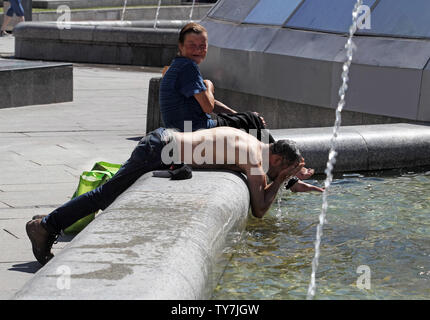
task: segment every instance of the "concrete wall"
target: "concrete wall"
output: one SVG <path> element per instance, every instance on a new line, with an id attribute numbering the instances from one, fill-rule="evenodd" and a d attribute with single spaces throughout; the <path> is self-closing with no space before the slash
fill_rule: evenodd
<path id="1" fill-rule="evenodd" d="M 70 15 L 71 21 L 106 21 L 120 20 L 122 16 L 122 8 L 118 8 L 108 9 L 100 8 L 98 9 L 91 9 L 73 10 Z M 191 9 L 190 5 L 185 6 L 162 6 L 159 11 L 158 16 L 158 20 L 189 20 Z M 153 5 L 152 7 L 138 8 L 127 8 L 124 15 L 124 20 L 127 21 L 155 20 L 157 8 Z M 59 17 L 63 15 L 63 13 L 57 13 L 55 10 L 47 12 L 32 12 L 32 21 L 37 21 L 41 22 L 48 21 L 57 21 Z M 212 6 L 213 5 L 196 5 L 193 10 L 192 17 L 193 20 L 200 20 L 205 16 Z M 13 28 L 18 22 L 17 18 L 15 16 L 8 27 L 8 30 L 12 30 Z M 0 14 L 0 23 L 3 23 L 3 14 Z"/>
<path id="2" fill-rule="evenodd" d="M 83 21 L 90 20 L 94 21 L 103 20 L 121 20 L 122 8 L 114 9 L 105 9 L 101 8 L 96 10 L 87 10 L 71 11 L 71 21 Z M 159 9 L 158 18 L 162 20 L 188 20 L 191 12 L 191 6 L 174 6 L 164 7 L 164 6 Z M 155 7 L 149 7 L 145 8 L 127 8 L 124 15 L 124 20 L 151 20 L 155 19 L 157 8 Z M 52 12 L 38 12 L 33 13 L 33 21 L 56 21 L 60 15 L 54 11 Z M 204 17 L 212 6 L 210 5 L 200 5 L 194 7 L 193 12 L 192 19 L 199 20 Z"/>
<path id="3" fill-rule="evenodd" d="M 238 111 L 258 111 L 266 120 L 269 129 L 296 128 L 308 128 L 333 126 L 335 119 L 335 110 L 329 108 L 306 104 L 299 103 L 250 94 L 240 92 L 228 89 L 216 88 L 216 98 Z M 343 125 L 360 125 L 383 124 L 407 122 L 408 123 L 418 123 L 418 121 L 372 114 L 345 110 L 342 111 L 342 118 Z"/>
<path id="4" fill-rule="evenodd" d="M 256 96 L 286 102 L 297 107 L 301 105 L 331 109 L 335 109 L 338 101 L 338 92 L 341 82 L 341 70 L 345 55 L 346 38 L 344 35 L 289 29 L 280 27 L 242 24 L 219 19 L 213 15 L 214 9 L 202 22 L 208 30 L 210 45 L 207 58 L 200 66 L 204 77 L 212 80 L 216 88 L 224 89 L 242 94 Z M 355 53 L 350 74 L 349 88 L 345 110 L 365 114 L 418 121 L 430 121 L 426 111 L 430 106 L 425 103 L 420 103 L 420 96 L 430 90 L 426 81 L 421 81 L 425 74 L 424 70 L 430 59 L 430 42 L 425 40 L 359 36 L 354 39 L 358 48 Z M 281 108 L 273 112 L 281 122 L 288 121 L 288 111 Z M 252 106 L 254 111 L 265 111 L 264 106 Z M 307 126 L 305 122 L 298 126 Z"/>
<path id="5" fill-rule="evenodd" d="M 238 112 L 251 111 L 257 111 L 264 117 L 269 129 L 304 128 L 333 126 L 335 119 L 335 113 L 332 109 L 309 105 L 297 103 L 250 94 L 242 93 L 237 91 L 216 87 L 215 94 L 216 99 L 223 102 Z M 160 112 L 159 99 L 159 88 L 161 77 L 151 79 L 150 86 L 149 85 L 147 123 L 146 132 L 149 132 L 159 127 L 164 126 Z M 342 125 L 382 124 L 408 122 L 415 123 L 418 121 L 376 115 L 344 110 L 342 113 Z"/>
<path id="6" fill-rule="evenodd" d="M 160 110 L 159 97 L 159 92 L 160 84 L 162 77 L 157 77 L 150 80 L 148 93 L 147 112 L 146 133 L 150 132 L 160 127 L 165 127 L 162 118 Z"/>
<path id="7" fill-rule="evenodd" d="M 64 102 L 73 101 L 73 66 L 69 64 L 23 61 L 11 59 L 0 59 L 0 79 L 1 93 L 0 108 L 5 108 L 32 105 Z"/>
<path id="8" fill-rule="evenodd" d="M 336 150 L 338 154 L 334 172 L 347 172 L 370 171 L 389 169 L 418 167 L 430 165 L 430 125 L 398 123 L 396 124 L 353 126 L 342 126 L 338 137 Z M 271 131 L 275 139 L 291 139 L 296 141 L 306 161 L 306 165 L 313 168 L 319 173 L 324 173 L 326 166 L 331 138 L 333 131 L 332 127 L 319 128 L 287 129 Z"/>
<path id="9" fill-rule="evenodd" d="M 426 89 L 430 87 L 430 60 L 429 62 L 424 70 L 423 74 L 421 88 L 422 86 L 420 101 L 420 106 L 418 114 L 418 119 L 425 121 L 425 120 L 430 118 L 430 90 Z"/>
<path id="10" fill-rule="evenodd" d="M 52 61 L 62 61 L 96 63 L 138 65 L 160 67 L 170 64 L 177 52 L 177 42 L 179 29 L 165 29 L 116 27 L 104 26 L 72 25 L 70 29 L 58 29 L 55 23 L 42 23 L 32 22 L 18 24 L 14 31 L 15 37 L 15 57 L 22 59 L 32 59 Z"/>
<path id="11" fill-rule="evenodd" d="M 101 7 L 106 7 L 111 6 L 111 7 L 124 5 L 124 0 L 67 0 L 33 0 L 33 8 L 52 9 L 57 9 L 58 6 L 62 5 L 66 5 L 73 9 L 76 8 Z M 150 5 L 157 5 L 159 0 L 127 0 L 127 6 Z M 181 3 L 181 0 L 163 0 L 163 5 L 177 5 Z"/>
<path id="12" fill-rule="evenodd" d="M 194 171 L 192 180 L 172 181 L 167 179 L 151 177 L 150 173 L 143 176 L 100 215 L 65 248 L 35 275 L 16 295 L 16 299 L 173 299 L 209 299 L 227 262 L 222 258 L 224 250 L 230 246 L 235 233 L 243 230 L 248 216 L 249 194 L 245 183 L 241 177 L 229 172 L 214 172 Z M 61 290 L 57 285 L 58 271 L 68 267 L 71 273 L 70 288 Z"/>

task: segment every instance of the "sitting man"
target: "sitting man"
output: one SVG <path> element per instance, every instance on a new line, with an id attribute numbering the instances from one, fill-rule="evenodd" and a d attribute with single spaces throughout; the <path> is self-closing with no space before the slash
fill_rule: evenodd
<path id="1" fill-rule="evenodd" d="M 279 188 L 286 180 L 295 175 L 304 167 L 304 161 L 295 143 L 289 140 L 280 140 L 275 143 L 267 144 L 261 142 L 251 135 L 238 129 L 226 127 L 182 133 L 168 129 L 160 128 L 146 135 L 138 144 L 129 158 L 115 175 L 103 185 L 95 189 L 69 201 L 45 217 L 33 219 L 27 223 L 26 230 L 32 244 L 33 253 L 38 261 L 44 266 L 53 256 L 50 249 L 60 232 L 78 220 L 100 209 L 104 210 L 123 192 L 145 173 L 156 170 L 169 168 L 172 163 L 186 163 L 198 168 L 228 169 L 243 172 L 246 176 L 249 189 L 252 212 L 254 216 L 261 218 L 269 209 L 275 198 Z M 323 191 L 319 187 L 309 186 L 306 191 Z M 272 182 L 268 183 L 266 179 L 266 173 Z"/>
<path id="2" fill-rule="evenodd" d="M 178 42 L 178 53 L 165 73 L 160 84 L 160 94 L 159 98 L 161 115 L 165 126 L 169 128 L 174 128 L 180 131 L 193 131 L 226 126 L 244 130 L 248 132 L 253 129 L 257 130 L 257 138 L 261 139 L 265 135 L 270 143 L 274 143 L 274 139 L 268 132 L 264 118 L 256 112 L 237 112 L 214 98 L 215 88 L 211 80 L 203 79 L 198 65 L 205 60 L 208 48 L 208 31 L 198 23 L 190 22 L 180 30 Z M 292 180 L 297 183 L 290 188 L 294 192 L 306 191 L 306 184 L 299 180 Z M 296 175 L 300 179 L 307 179 L 315 172 L 311 169 L 304 168 Z M 191 126 L 186 129 L 185 122 L 190 122 Z"/>

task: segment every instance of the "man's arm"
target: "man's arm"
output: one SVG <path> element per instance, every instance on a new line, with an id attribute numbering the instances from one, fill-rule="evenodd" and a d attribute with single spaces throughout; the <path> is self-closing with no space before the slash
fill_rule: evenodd
<path id="1" fill-rule="evenodd" d="M 221 113 L 232 114 L 237 113 L 236 111 L 230 108 L 221 102 L 217 100 L 215 100 L 215 106 L 213 110 L 214 113 Z"/>
<path id="2" fill-rule="evenodd" d="M 199 93 L 194 96 L 199 103 L 202 109 L 206 113 L 226 113 L 228 114 L 237 113 L 237 112 L 214 98 L 214 86 L 211 80 L 203 80 L 208 90 Z"/>
<path id="3" fill-rule="evenodd" d="M 253 215 L 258 218 L 262 218 L 269 209 L 273 202 L 276 197 L 277 191 L 279 190 L 280 184 L 274 181 L 268 185 L 266 179 L 264 172 L 260 175 L 248 175 L 248 186 L 250 193 L 250 202 Z"/>
<path id="4" fill-rule="evenodd" d="M 324 192 L 324 188 L 321 188 L 304 182 L 300 180 L 298 182 L 293 185 L 290 189 L 293 192 L 310 192 L 314 191 L 319 192 Z"/>
<path id="5" fill-rule="evenodd" d="M 211 81 L 207 80 L 204 80 L 204 84 L 206 85 L 207 89 L 207 90 L 201 92 L 194 95 L 195 98 L 198 102 L 205 113 L 212 113 L 214 109 L 215 105 L 214 92 L 214 87 Z"/>

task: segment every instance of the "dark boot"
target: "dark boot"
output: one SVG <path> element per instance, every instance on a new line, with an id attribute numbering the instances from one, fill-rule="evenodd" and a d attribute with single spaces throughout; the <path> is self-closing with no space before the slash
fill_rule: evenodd
<path id="1" fill-rule="evenodd" d="M 37 219 L 31 220 L 26 224 L 26 231 L 29 238 L 31 242 L 32 246 L 33 253 L 38 262 L 44 265 L 54 256 L 51 252 L 51 249 L 58 236 L 59 235 L 55 235 L 49 234 L 47 230 L 42 226 L 41 221 L 43 219 Z"/>

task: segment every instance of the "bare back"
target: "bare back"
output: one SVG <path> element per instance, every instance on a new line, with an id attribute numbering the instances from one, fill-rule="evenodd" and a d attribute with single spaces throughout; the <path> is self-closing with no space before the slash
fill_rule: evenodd
<path id="1" fill-rule="evenodd" d="M 206 168 L 213 168 L 237 170 L 248 174 L 252 168 L 257 169 L 259 172 L 262 168 L 263 158 L 263 150 L 266 149 L 264 144 L 254 137 L 241 130 L 229 127 L 219 127 L 210 129 L 182 133 L 178 132 L 173 132 L 178 148 L 180 145 L 180 158 L 183 163 L 191 164 L 193 167 Z"/>
<path id="2" fill-rule="evenodd" d="M 280 186 L 285 180 L 287 176 L 293 175 L 301 168 L 296 163 L 289 166 L 283 163 L 282 156 L 270 154 L 269 145 L 261 142 L 251 135 L 241 130 L 229 127 L 218 127 L 216 128 L 184 133 L 174 132 L 173 136 L 176 142 L 173 151 L 177 153 L 175 159 L 179 159 L 183 162 L 199 168 L 224 169 L 228 169 L 243 172 L 247 177 L 247 183 L 250 193 L 250 202 L 253 215 L 257 217 L 262 217 L 269 209 L 275 198 Z M 266 173 L 271 175 L 274 179 L 269 185 L 267 182 Z"/>

